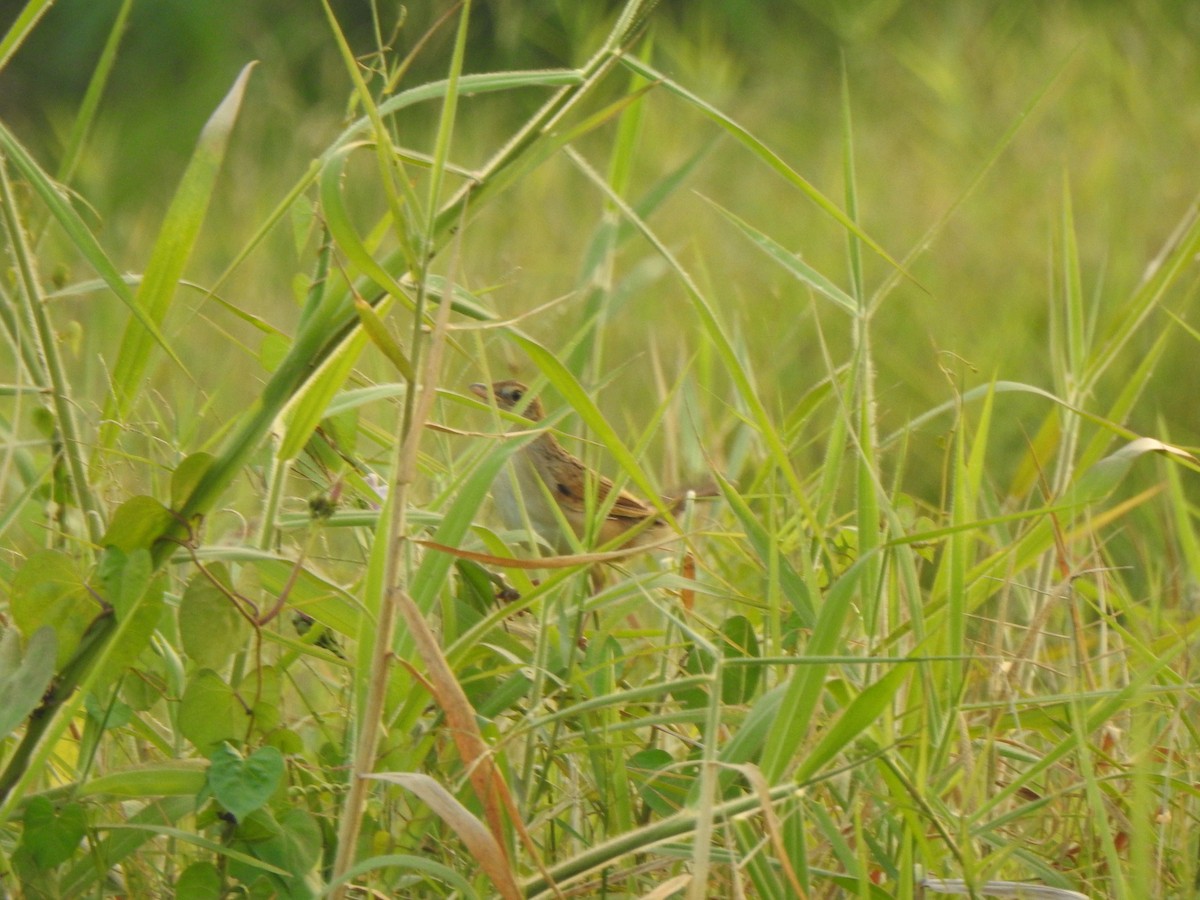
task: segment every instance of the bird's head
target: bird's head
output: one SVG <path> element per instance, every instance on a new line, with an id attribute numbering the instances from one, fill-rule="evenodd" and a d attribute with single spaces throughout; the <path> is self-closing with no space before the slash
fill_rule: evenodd
<path id="1" fill-rule="evenodd" d="M 486 401 L 493 402 L 502 410 L 518 413 L 531 421 L 540 421 L 544 414 L 538 398 L 528 396 L 528 388 L 520 381 L 506 380 L 487 385 L 476 383 L 470 385 L 470 390 L 477 396 Z"/>

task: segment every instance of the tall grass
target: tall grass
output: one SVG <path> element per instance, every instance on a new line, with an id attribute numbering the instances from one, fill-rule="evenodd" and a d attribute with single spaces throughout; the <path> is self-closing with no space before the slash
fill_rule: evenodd
<path id="1" fill-rule="evenodd" d="M 245 68 L 210 116 L 137 275 L 127 276 L 65 181 L 87 140 L 130 4 L 121 8 L 60 168 L 38 159 L 0 122 L 0 206 L 7 259 L 2 322 L 11 355 L 3 421 L 4 634 L 0 640 L 0 877 L 22 896 L 617 896 L 912 897 L 931 890 L 985 895 L 1037 884 L 1056 896 L 1185 896 L 1196 883 L 1194 686 L 1187 661 L 1197 622 L 1191 599 L 1200 550 L 1188 488 L 1196 460 L 1173 443 L 1174 425 L 1144 414 L 1174 384 L 1162 375 L 1169 353 L 1196 336 L 1186 321 L 1200 222 L 1189 209 L 1128 294 L 1089 297 L 1071 171 L 1058 179 L 1041 351 L 1049 377 L 1005 369 L 963 383 L 952 369 L 937 401 L 899 421 L 885 401 L 898 335 L 888 329 L 899 306 L 951 307 L 927 282 L 931 254 L 1030 120 L 1053 100 L 1054 73 L 1035 85 L 912 246 L 870 225 L 863 174 L 889 165 L 861 148 L 854 71 L 844 63 L 836 119 L 840 196 L 834 197 L 735 111 L 671 74 L 657 57 L 654 4 L 628 0 L 576 69 L 477 72 L 469 65 L 470 1 L 431 27 L 445 41 L 444 80 L 410 84 L 414 59 L 380 46 L 368 69 L 327 3 L 328 37 L 351 84 L 349 121 L 279 196 L 201 291 L 204 318 L 225 323 L 218 367 L 191 337 L 186 277 L 192 256 L 223 223 L 208 216 L 258 74 Z M 592 579 L 593 547 L 564 561 L 532 555 L 527 535 L 495 529 L 485 501 L 493 478 L 527 441 L 461 387 L 502 376 L 515 358 L 552 413 L 546 422 L 618 483 L 661 504 L 662 472 L 716 482 L 719 497 L 674 514 L 679 540 L 650 558 L 619 560 L 604 585 Z M 548 177 L 579 192 L 571 226 L 586 233 L 574 293 L 528 313 L 479 278 L 478 250 L 539 214 L 518 200 Z M 769 183 L 770 207 L 705 195 L 696 206 L 725 253 L 775 275 L 778 295 L 751 303 L 666 216 L 717 149 L 746 184 Z M 296 245 L 293 324 L 279 325 L 238 279 L 289 225 Z M 84 384 L 64 347 L 64 299 L 82 294 L 125 317 L 120 342 L 83 335 L 105 378 Z M 542 102 L 481 153 L 460 143 L 468 97 L 540 96 Z M 836 268 L 794 252 L 793 216 L 811 216 L 842 239 Z M 705 136 L 676 157 L 650 138 L 682 120 L 704 122 Z M 31 33 L 45 4 L 30 2 L 0 43 L 2 65 Z M 228 417 L 212 412 L 232 373 L 263 373 Z M 642 329 L 642 353 L 623 360 L 613 336 L 630 321 Z M 651 289 L 680 298 L 667 325 L 642 299 Z M 637 397 L 621 419 L 604 387 L 631 381 Z M 434 125 L 423 144 L 409 118 L 426 105 Z M 810 332 L 800 379 L 797 328 Z"/>

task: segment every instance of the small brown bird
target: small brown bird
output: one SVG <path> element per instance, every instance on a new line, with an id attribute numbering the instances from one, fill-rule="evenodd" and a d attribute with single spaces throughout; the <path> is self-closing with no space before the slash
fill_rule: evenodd
<path id="1" fill-rule="evenodd" d="M 530 526 L 558 552 L 569 552 L 572 546 L 561 525 L 564 519 L 577 537 L 582 538 L 588 527 L 588 491 L 594 494 L 594 508 L 608 510 L 596 531 L 597 545 L 609 544 L 624 533 L 636 529 L 636 533 L 621 547 L 639 547 L 659 543 L 670 535 L 670 527 L 655 507 L 625 491 L 619 491 L 608 509 L 613 484 L 610 480 L 590 470 L 577 458 L 564 449 L 552 433 L 547 431 L 515 454 L 508 467 L 497 476 L 492 486 L 492 497 L 507 527 L 518 529 Z M 493 401 L 501 409 L 520 413 L 531 422 L 541 422 L 545 413 L 538 399 L 528 396 L 525 384 L 509 380 L 487 385 L 477 383 L 470 385 L 470 390 L 483 399 Z M 672 509 L 682 504 L 681 500 L 672 504 Z"/>

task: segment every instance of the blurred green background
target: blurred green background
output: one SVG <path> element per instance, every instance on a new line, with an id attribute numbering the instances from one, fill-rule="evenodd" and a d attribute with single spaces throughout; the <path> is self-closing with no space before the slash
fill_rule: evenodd
<path id="1" fill-rule="evenodd" d="M 849 89 L 862 226 L 898 260 L 913 252 L 930 226 L 957 205 L 948 224 L 910 265 L 923 290 L 903 282 L 883 302 L 874 330 L 882 421 L 896 427 L 968 387 L 998 377 L 1052 388 L 1048 333 L 1062 290 L 1061 229 L 1064 189 L 1071 192 L 1085 288 L 1100 323 L 1135 287 L 1196 196 L 1200 121 L 1200 4 L 1142 2 L 795 2 L 663 2 L 654 14 L 646 51 L 656 66 L 742 123 L 827 196 L 843 203 L 842 71 Z M 71 186 L 84 199 L 107 250 L 128 270 L 138 272 L 199 130 L 243 63 L 258 60 L 221 183 L 187 278 L 203 286 L 217 276 L 346 119 L 350 85 L 319 3 L 158 0 L 136 4 L 87 151 Z M 754 361 L 764 396 L 782 412 L 823 374 L 816 315 L 837 362 L 845 359 L 849 323 L 772 265 L 705 202 L 709 197 L 787 246 L 842 287 L 848 286 L 845 234 L 840 227 L 700 116 L 659 90 L 649 93 L 631 198 L 707 147 L 697 168 L 650 222 L 720 306 L 720 314 Z M 575 290 L 603 200 L 568 162 L 554 158 L 473 223 L 464 246 L 463 280 L 508 317 Z M 118 6 L 114 0 L 59 0 L 0 77 L 0 115 L 52 171 Z M 618 278 L 637 273 L 637 290 L 617 308 L 604 331 L 604 366 L 617 373 L 607 398 L 619 407 L 650 409 L 642 362 L 652 350 L 669 367 L 686 364 L 699 338 L 681 289 L 644 244 L 633 240 L 621 251 Z M 467 71 L 579 65 L 610 25 L 616 3 L 481 1 L 475 5 Z M 166 323 L 215 414 L 240 407 L 256 385 L 230 368 L 223 347 L 233 340 L 254 350 L 258 335 L 195 291 Z M 288 330 L 296 312 L 296 273 L 309 270 L 313 251 L 280 226 L 219 291 L 227 300 Z M 1193 341 L 1180 329 L 1159 379 L 1130 426 L 1151 432 L 1162 415 L 1175 442 L 1195 444 Z M 412 47 L 447 5 L 411 4 L 398 31 L 401 7 L 341 1 L 333 5 L 355 49 L 367 63 L 381 41 L 402 52 Z M 543 98 L 502 94 L 465 100 L 451 157 L 468 168 L 484 162 Z M 58 315 L 115 337 L 126 313 L 109 297 L 64 300 Z M 580 305 L 569 300 L 524 326 L 552 349 L 561 346 L 579 325 Z M 402 88 L 443 76 L 454 31 L 444 26 L 417 56 Z M 1016 451 L 1047 410 L 1043 403 L 1006 398 L 1000 412 L 1020 424 L 1008 435 Z M 396 126 L 406 146 L 427 151 L 437 110 L 419 109 Z M 603 172 L 612 129 L 588 136 L 578 147 Z M 66 254 L 53 278 L 64 283 L 91 276 Z M 74 359 L 82 382 L 103 378 L 95 353 Z M 868 254 L 867 290 L 876 291 L 890 269 Z M 498 362 L 529 374 L 511 350 L 493 344 Z M 362 223 L 372 222 L 373 191 L 361 180 Z M 1111 390 L 1140 358 L 1135 347 L 1111 378 Z M 473 381 L 472 360 L 457 359 L 451 375 Z M 1157 311 L 1144 341 L 1173 326 Z M 162 391 L 187 389 L 164 364 Z M 1166 302 L 1185 317 L 1191 291 Z"/>

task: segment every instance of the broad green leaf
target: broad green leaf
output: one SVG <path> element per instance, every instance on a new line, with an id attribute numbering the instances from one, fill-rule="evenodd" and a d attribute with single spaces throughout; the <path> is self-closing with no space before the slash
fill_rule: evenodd
<path id="1" fill-rule="evenodd" d="M 99 603 L 87 590 L 73 560 L 63 552 L 50 550 L 41 552 L 29 557 L 13 579 L 9 610 L 15 623 L 23 634 L 30 637 L 43 626 L 52 627 L 57 641 L 56 668 L 61 667 L 71 658 L 90 622 L 101 610 Z"/>
<path id="2" fill-rule="evenodd" d="M 269 746 L 260 748 L 245 758 L 230 744 L 224 743 L 211 754 L 208 784 L 216 800 L 240 822 L 248 815 L 264 805 L 281 783 L 285 767 L 283 755 L 277 748 Z"/>
<path id="3" fill-rule="evenodd" d="M 709 706 L 711 693 L 713 689 L 712 679 L 695 683 L 672 687 L 671 694 L 686 708 L 696 710 L 705 709 Z M 707 646 L 695 642 L 688 649 L 683 661 L 683 669 L 690 675 L 698 676 L 711 674 L 716 665 L 716 654 Z"/>
<path id="4" fill-rule="evenodd" d="M 276 818 L 277 830 L 265 840 L 254 844 L 253 851 L 259 859 L 290 874 L 288 888 L 292 897 L 305 897 L 312 896 L 310 889 L 303 881 L 320 860 L 322 844 L 321 828 L 314 817 L 305 808 L 289 807 L 279 812 Z M 261 810 L 250 817 L 264 814 L 267 810 Z"/>
<path id="5" fill-rule="evenodd" d="M 141 548 L 150 549 L 156 539 L 174 520 L 171 512 L 152 496 L 138 495 L 122 503 L 113 514 L 102 540 L 104 546 L 113 546 L 128 553 Z"/>
<path id="6" fill-rule="evenodd" d="M 220 900 L 223 895 L 220 873 L 215 865 L 209 862 L 203 861 L 190 864 L 179 876 L 174 886 L 174 895 L 177 900 Z"/>
<path id="7" fill-rule="evenodd" d="M 55 672 L 56 648 L 56 636 L 53 627 L 43 626 L 34 631 L 26 643 L 25 653 L 21 653 L 19 629 L 8 627 L 0 638 L 0 740 L 10 735 L 29 714 L 39 706 Z"/>
<path id="8" fill-rule="evenodd" d="M 81 842 L 86 832 L 86 814 L 82 804 L 75 802 L 68 803 L 57 809 L 49 798 L 39 796 L 31 797 L 25 809 L 22 845 L 41 869 L 51 869 L 67 861 L 74 855 L 82 852 Z"/>
<path id="9" fill-rule="evenodd" d="M 207 567 L 208 575 L 197 573 L 190 579 L 179 602 L 178 620 L 182 649 L 197 668 L 220 669 L 232 655 L 243 648 L 250 631 L 249 625 L 236 608 L 227 570 L 223 563 L 217 562 Z M 224 589 L 212 583 L 213 578 L 220 582 Z"/>
<path id="10" fill-rule="evenodd" d="M 724 659 L 755 659 L 760 655 L 757 636 L 749 619 L 743 616 L 732 616 L 722 624 L 720 648 Z M 721 692 L 722 702 L 727 705 L 739 705 L 747 703 L 755 695 L 764 666 L 742 664 L 722 667 Z"/>
<path id="11" fill-rule="evenodd" d="M 302 612 L 340 634 L 353 635 L 356 631 L 361 610 L 355 599 L 346 589 L 315 571 L 311 565 L 303 567 L 296 574 L 296 560 L 248 547 L 205 547 L 195 553 L 201 562 L 210 563 L 220 561 L 252 567 L 257 574 L 262 591 L 275 597 L 288 590 L 288 607 Z M 374 524 L 374 516 L 370 516 L 370 524 Z"/>
<path id="12" fill-rule="evenodd" d="M 257 734 L 269 735 L 284 724 L 283 715 L 283 676 L 279 668 L 272 666 L 263 666 L 256 675 L 255 703 L 253 708 L 254 724 Z"/>
<path id="13" fill-rule="evenodd" d="M 208 754 L 225 741 L 240 741 L 244 736 L 248 721 L 247 712 L 229 685 L 214 671 L 202 668 L 189 681 L 180 702 L 178 717 L 179 732 L 202 753 Z"/>
<path id="14" fill-rule="evenodd" d="M 126 703 L 111 696 L 103 702 L 94 693 L 88 693 L 84 702 L 84 707 L 89 719 L 106 729 L 120 728 L 129 724 L 133 719 L 134 710 Z"/>
<path id="15" fill-rule="evenodd" d="M 113 545 L 106 550 L 97 567 L 97 578 L 101 595 L 108 604 L 112 606 L 118 622 L 128 616 L 149 585 L 152 572 L 148 550 L 141 547 L 125 552 Z"/>

